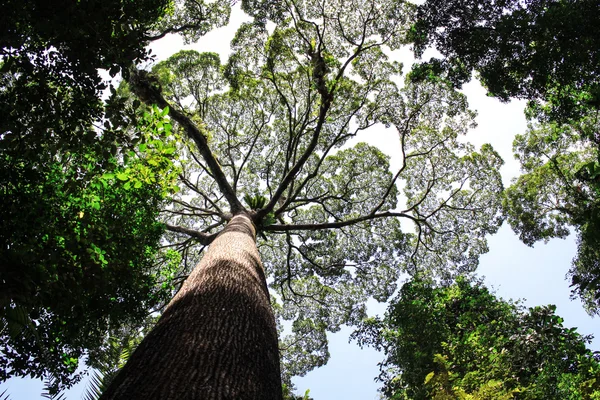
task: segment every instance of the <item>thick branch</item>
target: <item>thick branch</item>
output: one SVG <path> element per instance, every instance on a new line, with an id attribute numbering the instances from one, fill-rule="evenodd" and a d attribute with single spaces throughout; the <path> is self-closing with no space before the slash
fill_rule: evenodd
<path id="1" fill-rule="evenodd" d="M 154 86 L 148 76 L 148 72 L 136 70 L 131 76 L 130 83 L 135 94 L 143 101 L 147 104 L 155 104 L 162 108 L 169 107 L 169 116 L 175 120 L 185 131 L 187 134 L 196 144 L 200 153 L 205 161 L 220 190 L 230 205 L 232 214 L 237 214 L 245 209 L 239 200 L 215 157 L 210 150 L 206 137 L 202 131 L 185 115 L 169 104 L 162 95 L 159 89 Z"/>
<path id="2" fill-rule="evenodd" d="M 410 219 L 418 224 L 424 222 L 423 220 L 413 217 L 412 215 L 400 212 L 385 212 L 377 214 L 361 216 L 356 218 L 343 221 L 330 222 L 324 223 L 306 224 L 272 225 L 262 228 L 263 231 L 280 232 L 289 231 L 312 230 L 335 229 L 357 224 L 362 222 L 380 218 L 395 217 L 401 217 Z"/>
<path id="3" fill-rule="evenodd" d="M 175 33 L 179 33 L 183 32 L 187 30 L 196 30 L 202 28 L 202 24 L 185 24 L 175 28 L 176 27 L 169 28 L 160 33 L 156 35 L 145 35 L 143 40 L 154 41 L 160 39 L 164 37 L 168 34 Z"/>
<path id="4" fill-rule="evenodd" d="M 166 229 L 173 232 L 182 233 L 186 234 L 193 238 L 198 240 L 202 245 L 208 245 L 215 239 L 217 235 L 216 233 L 210 234 L 205 233 L 201 232 L 191 229 L 183 227 L 170 225 L 171 224 L 165 224 Z"/>

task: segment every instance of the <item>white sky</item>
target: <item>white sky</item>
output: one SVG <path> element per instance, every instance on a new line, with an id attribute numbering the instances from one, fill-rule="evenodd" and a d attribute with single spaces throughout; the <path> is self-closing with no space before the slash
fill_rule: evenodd
<path id="1" fill-rule="evenodd" d="M 600 349 L 600 324 L 585 313 L 580 301 L 570 301 L 570 289 L 565 277 L 576 251 L 573 237 L 566 240 L 552 240 L 547 244 L 539 243 L 530 248 L 521 243 L 506 223 L 496 235 L 489 239 L 490 252 L 482 257 L 478 273 L 485 278 L 487 285 L 496 289 L 496 294 L 506 299 L 525 299 L 525 306 L 552 304 L 557 305 L 557 314 L 564 318 L 564 325 L 568 327 L 577 326 L 580 333 L 599 336 L 591 345 L 592 349 Z M 299 394 L 308 389 L 315 400 L 343 399 L 348 400 L 370 400 L 379 398 L 377 391 L 379 384 L 373 380 L 379 374 L 377 364 L 384 356 L 371 349 L 362 350 L 354 343 L 348 344 L 348 337 L 353 330 L 346 328 L 330 336 L 330 349 L 331 359 L 327 365 L 309 373 L 304 377 L 295 379 Z M 468 140 L 477 147 L 484 143 L 490 143 L 506 162 L 502 169 L 504 184 L 508 185 L 511 179 L 519 174 L 519 165 L 512 155 L 512 143 L 514 135 L 525 131 L 526 123 L 523 113 L 524 101 L 514 101 L 506 105 L 485 95 L 485 90 L 476 82 L 470 82 L 463 90 L 468 97 L 471 108 L 478 111 L 478 127 L 468 134 Z M 230 52 L 229 43 L 235 32 L 235 27 L 245 20 L 245 16 L 237 6 L 232 15 L 229 26 L 210 32 L 196 44 L 184 46 L 182 38 L 171 35 L 152 45 L 152 50 L 159 62 L 182 49 L 218 52 L 223 63 Z M 13 400 L 40 399 L 41 383 L 32 380 L 12 379 L 0 388 L 0 393 L 7 388 Z M 367 141 L 392 157 L 392 165 L 400 163 L 394 153 L 398 145 L 397 134 L 391 129 L 377 131 L 377 135 L 370 134 Z M 394 53 L 408 70 L 412 57 L 408 48 Z M 80 399 L 85 385 L 78 385 L 67 393 L 67 400 Z M 385 312 L 385 305 L 372 302 L 368 310 L 373 313 Z"/>

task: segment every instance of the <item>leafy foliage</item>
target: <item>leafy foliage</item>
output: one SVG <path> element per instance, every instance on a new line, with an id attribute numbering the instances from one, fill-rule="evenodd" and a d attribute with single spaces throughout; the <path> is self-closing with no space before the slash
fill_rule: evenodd
<path id="1" fill-rule="evenodd" d="M 314 400 L 310 397 L 309 396 L 309 392 L 311 391 L 307 390 L 304 394 L 305 395 L 296 395 L 291 392 L 289 388 L 289 387 L 284 384 L 283 387 L 283 400 Z"/>
<path id="2" fill-rule="evenodd" d="M 561 124 L 556 123 L 532 125 L 526 134 L 517 136 L 514 145 L 515 152 L 523 168 L 523 173 L 506 192 L 504 204 L 511 225 L 525 244 L 532 245 L 537 241 L 557 237 L 566 237 L 570 231 L 573 226 L 578 237 L 578 252 L 569 273 L 575 293 L 585 301 L 589 312 L 597 314 L 600 302 L 600 257 L 599 250 L 600 226 L 599 214 L 600 206 L 600 186 L 598 179 L 600 156 L 597 138 L 598 126 L 598 111 L 594 111 L 577 123 Z"/>
<path id="3" fill-rule="evenodd" d="M 437 287 L 429 282 L 416 279 L 404 284 L 399 295 L 391 304 L 383 320 L 371 319 L 366 321 L 354 335 L 361 345 L 372 345 L 384 351 L 386 355 L 380 378 L 384 383 L 383 393 L 387 399 L 526 399 L 556 398 L 567 399 L 596 399 L 599 393 L 600 359 L 585 347 L 591 338 L 577 333 L 575 328 L 563 328 L 563 319 L 555 314 L 555 306 L 534 307 L 526 310 L 517 303 L 509 302 L 497 298 L 478 282 L 472 283 L 461 277 L 453 285 Z"/>
<path id="4" fill-rule="evenodd" d="M 102 347 L 92 352 L 91 356 L 92 360 L 90 364 L 92 368 L 88 385 L 83 397 L 84 400 L 97 400 L 108 386 L 116 374 L 125 364 L 128 360 L 130 356 L 144 336 L 153 325 L 156 318 L 148 316 L 143 323 L 141 329 L 136 325 L 121 325 L 111 331 L 109 337 L 104 342 Z"/>
<path id="5" fill-rule="evenodd" d="M 178 33 L 182 35 L 187 43 L 194 42 L 211 30 L 211 29 L 225 25 L 229 20 L 231 6 L 237 1 L 227 0 L 208 1 L 202 0 L 180 0 L 170 2 L 165 15 L 153 26 L 153 30 L 144 37 L 149 40 L 156 40 L 172 33 Z"/>
<path id="6" fill-rule="evenodd" d="M 452 82 L 458 85 L 470 80 L 472 71 L 476 70 L 490 94 L 506 101 L 513 97 L 544 101 L 551 106 L 538 110 L 538 114 L 560 122 L 579 116 L 590 108 L 599 107 L 600 45 L 596 29 L 600 21 L 600 13 L 595 0 L 564 1 L 560 0 L 507 0 L 495 1 L 429 0 L 418 7 L 417 21 L 412 30 L 415 53 L 420 57 L 429 45 L 433 45 L 443 56 L 442 60 L 433 58 L 427 63 L 420 65 L 415 71 L 417 76 L 432 71 L 438 73 L 444 71 Z"/>
<path id="7" fill-rule="evenodd" d="M 66 400 L 66 394 L 55 389 L 58 387 L 55 377 L 49 376 L 51 377 L 46 378 L 44 382 L 44 387 L 40 397 L 51 400 Z"/>
<path id="8" fill-rule="evenodd" d="M 99 345 L 110 326 L 139 321 L 152 306 L 162 301 L 171 293 L 157 285 L 158 274 L 153 259 L 157 252 L 163 227 L 156 219 L 163 200 L 171 191 L 169 184 L 177 174 L 173 161 L 173 139 L 165 112 L 155 109 L 140 118 L 143 141 L 135 151 L 121 159 L 111 156 L 108 160 L 86 148 L 50 156 L 43 154 L 36 160 L 15 157 L 8 151 L 1 153 L 2 161 L 0 180 L 2 202 L 0 244 L 1 320 L 0 355 L 4 369 L 0 372 L 2 381 L 13 375 L 39 377 L 50 375 L 55 376 L 56 387 L 73 382 L 69 377 L 75 370 L 83 351 Z"/>

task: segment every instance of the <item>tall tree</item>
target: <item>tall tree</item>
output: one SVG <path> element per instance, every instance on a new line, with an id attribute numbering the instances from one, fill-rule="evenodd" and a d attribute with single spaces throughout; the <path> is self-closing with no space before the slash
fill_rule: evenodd
<path id="1" fill-rule="evenodd" d="M 398 297 L 392 301 L 384 320 L 370 319 L 354 335 L 361 345 L 369 344 L 385 351 L 386 358 L 382 365 L 383 394 L 390 399 L 563 399 L 598 399 L 600 364 L 598 356 L 585 347 L 591 337 L 579 335 L 574 328 L 563 328 L 563 319 L 555 314 L 555 306 L 534 307 L 526 310 L 519 304 L 498 299 L 481 283 L 459 278 L 453 285 L 440 286 L 418 279 L 407 282 L 401 289 Z"/>
<path id="2" fill-rule="evenodd" d="M 242 25 L 233 41 L 233 53 L 224 67 L 216 55 L 182 51 L 156 67 L 153 74 L 138 70 L 130 79 L 131 90 L 144 102 L 164 108 L 188 140 L 182 150 L 181 190 L 164 216 L 170 245 L 181 250 L 184 268 L 202 258 L 157 323 L 104 394 L 103 399 L 239 398 L 244 399 L 278 399 L 282 398 L 275 311 L 282 318 L 292 321 L 293 336 L 280 338 L 285 376 L 304 373 L 328 359 L 326 333 L 365 317 L 365 301 L 371 296 L 383 301 L 393 293 L 399 273 L 418 271 L 445 279 L 475 268 L 480 254 L 487 251 L 485 235 L 497 231 L 501 181 L 498 171 L 502 161 L 489 145 L 478 151 L 458 139 L 473 123 L 474 113 L 468 110 L 465 97 L 438 81 L 398 86 L 402 66 L 389 60 L 382 48 L 394 49 L 404 44 L 413 6 L 396 1 L 362 3 L 357 1 L 287 2 L 266 8 L 250 2 L 244 6 L 258 16 L 255 22 Z M 401 167 L 391 172 L 388 157 L 367 143 L 351 143 L 352 138 L 378 124 L 397 131 Z M 264 23 L 268 18 L 277 23 L 273 28 Z"/>

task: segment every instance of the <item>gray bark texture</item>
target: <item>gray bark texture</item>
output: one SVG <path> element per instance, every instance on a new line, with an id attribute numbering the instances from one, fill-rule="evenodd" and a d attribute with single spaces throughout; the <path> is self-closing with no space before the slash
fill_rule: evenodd
<path id="1" fill-rule="evenodd" d="M 191 400 L 195 399 L 218 400 L 282 400 L 277 333 L 262 264 L 257 250 L 255 238 L 256 231 L 249 217 L 237 214 L 212 243 L 200 262 L 167 307 L 153 330 L 147 335 L 104 393 L 100 400 Z"/>

